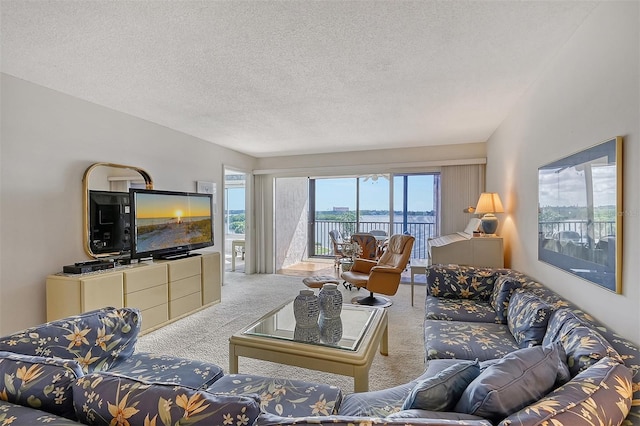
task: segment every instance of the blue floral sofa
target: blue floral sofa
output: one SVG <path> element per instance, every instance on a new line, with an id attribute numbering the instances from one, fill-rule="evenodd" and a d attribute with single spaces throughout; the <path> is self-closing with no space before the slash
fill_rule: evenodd
<path id="1" fill-rule="evenodd" d="M 106 308 L 51 322 L 0 338 L 0 425 L 203 425 L 423 425 L 462 425 L 466 426 L 640 424 L 640 394 L 638 349 L 550 290 L 521 273 L 507 269 L 474 268 L 455 265 L 437 265 L 428 268 L 424 342 L 426 367 L 422 375 L 410 382 L 389 389 L 343 395 L 340 389 L 324 384 L 240 374 L 224 374 L 219 366 L 200 361 L 135 352 L 135 345 L 142 318 L 137 310 Z"/>
<path id="2" fill-rule="evenodd" d="M 502 425 L 532 425 L 537 424 L 564 425 L 619 424 L 640 424 L 640 352 L 633 343 L 621 337 L 570 302 L 526 275 L 512 269 L 478 268 L 456 265 L 435 265 L 427 268 L 427 291 L 424 327 L 426 361 L 430 363 L 434 361 L 455 363 L 457 359 L 476 359 L 481 363 L 491 363 L 536 347 L 548 348 L 558 346 L 570 375 L 527 401 L 504 401 L 494 394 L 496 404 L 512 404 L 512 410 L 491 420 Z M 523 395 L 539 384 L 513 379 L 509 386 L 507 399 L 513 394 Z"/>
<path id="3" fill-rule="evenodd" d="M 334 425 L 377 424 L 398 425 L 443 425 L 463 424 L 489 426 L 487 421 L 458 422 L 448 419 L 426 418 L 408 422 L 402 418 L 383 419 L 370 416 L 341 415 L 338 410 L 343 398 L 342 390 L 330 385 L 301 381 L 241 374 L 226 374 L 215 364 L 163 355 L 135 352 L 135 346 L 141 323 L 140 311 L 129 308 L 104 308 L 34 327 L 0 338 L 0 425 L 43 425 L 64 426 L 81 424 L 118 426 L 223 425 L 330 424 Z"/>

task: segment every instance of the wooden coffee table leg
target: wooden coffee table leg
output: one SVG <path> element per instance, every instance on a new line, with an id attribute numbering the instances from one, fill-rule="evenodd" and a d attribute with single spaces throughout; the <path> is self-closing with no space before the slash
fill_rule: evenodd
<path id="1" fill-rule="evenodd" d="M 386 323 L 380 343 L 380 354 L 387 356 L 388 354 L 388 323 Z"/>
<path id="2" fill-rule="evenodd" d="M 229 345 L 229 373 L 232 374 L 237 374 L 238 372 L 238 357 L 235 352 L 235 345 L 231 343 Z"/>
<path id="3" fill-rule="evenodd" d="M 357 367 L 354 371 L 354 392 L 367 392 L 369 389 L 369 367 Z"/>

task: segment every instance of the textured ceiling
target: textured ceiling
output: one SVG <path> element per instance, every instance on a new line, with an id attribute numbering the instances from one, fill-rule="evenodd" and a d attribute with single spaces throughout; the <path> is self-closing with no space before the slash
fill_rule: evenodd
<path id="1" fill-rule="evenodd" d="M 258 157 L 463 143 L 486 141 L 521 96 L 594 8 L 598 2 L 566 1 L 163 1 L 45 1 L 1 0 L 2 72 Z"/>

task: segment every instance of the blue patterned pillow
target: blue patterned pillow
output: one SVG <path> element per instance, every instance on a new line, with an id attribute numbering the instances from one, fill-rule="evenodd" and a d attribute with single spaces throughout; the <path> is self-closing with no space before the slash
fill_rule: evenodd
<path id="1" fill-rule="evenodd" d="M 29 355 L 75 360 L 81 365 L 85 373 L 94 371 L 107 370 L 113 365 L 129 357 L 133 353 L 141 324 L 139 310 L 132 308 L 103 308 L 78 315 L 36 326 L 8 336 L 0 337 L 0 351 L 7 351 Z"/>
<path id="2" fill-rule="evenodd" d="M 0 388 L 0 399 L 20 405 L 44 411 L 74 420 L 76 419 L 73 403 L 72 385 L 78 377 L 83 375 L 82 369 L 77 362 L 69 360 L 63 360 L 4 352 L 0 352 L 0 376 L 2 380 Z"/>
<path id="3" fill-rule="evenodd" d="M 515 291 L 510 298 L 508 306 L 507 324 L 510 331 L 520 348 L 524 348 L 534 346 L 541 345 L 545 335 L 549 318 L 552 312 L 550 306 L 536 296 L 529 293 L 525 290 L 520 289 Z"/>
<path id="4" fill-rule="evenodd" d="M 260 401 L 257 395 L 236 396 L 215 394 L 205 391 L 192 389 L 174 384 L 149 383 L 110 373 L 101 372 L 87 375 L 77 380 L 73 386 L 73 396 L 75 409 L 80 422 L 93 425 L 120 425 L 124 424 L 139 425 L 208 425 L 253 425 L 260 412 Z"/>
<path id="5" fill-rule="evenodd" d="M 553 313 L 548 326 L 548 331 L 544 339 L 543 344 L 547 345 L 553 342 L 561 342 L 566 353 L 567 359 L 566 361 L 572 377 L 594 364 L 599 360 L 608 357 L 622 363 L 624 362 L 622 358 L 607 340 L 591 326 L 582 321 L 572 312 L 568 309 L 561 309 Z"/>
<path id="6" fill-rule="evenodd" d="M 497 317 L 501 323 L 506 324 L 507 322 L 507 318 L 508 304 L 512 294 L 515 290 L 521 287 L 522 283 L 513 279 L 508 275 L 499 275 L 496 280 L 491 294 L 489 300 L 490 304 L 495 311 Z"/>
<path id="7" fill-rule="evenodd" d="M 613 425 L 622 424 L 631 407 L 632 401 L 632 374 L 629 368 L 611 358 L 604 358 L 579 374 L 569 382 L 553 391 L 543 398 L 504 419 L 506 424 L 521 425 L 539 425 L 543 424 L 566 425 L 581 424 L 585 423 L 585 414 L 588 415 L 588 424 Z"/>
<path id="8" fill-rule="evenodd" d="M 479 362 L 477 361 L 461 361 L 456 364 L 446 368 L 434 376 L 419 381 L 406 399 L 402 407 L 403 410 L 416 409 L 439 411 L 451 411 L 469 384 L 480 374 Z"/>
<path id="9" fill-rule="evenodd" d="M 426 269 L 427 287 L 427 294 L 432 296 L 439 297 L 459 299 L 471 299 L 488 300 L 492 292 L 496 275 L 500 270 L 493 268 L 476 267 L 457 265 L 432 265 Z"/>
<path id="10" fill-rule="evenodd" d="M 455 411 L 480 416 L 496 422 L 541 398 L 553 389 L 559 376 L 566 376 L 566 372 L 560 373 L 564 354 L 559 343 L 549 347 L 538 346 L 517 350 L 507 355 L 484 370 L 465 390 L 455 407 Z"/>
<path id="11" fill-rule="evenodd" d="M 579 326 L 572 329 L 562 336 L 560 341 L 564 348 L 567 355 L 567 364 L 572 376 L 574 376 L 594 364 L 599 360 L 608 357 L 613 359 L 620 363 L 624 363 L 622 359 L 609 342 L 593 329 L 585 326 Z"/>

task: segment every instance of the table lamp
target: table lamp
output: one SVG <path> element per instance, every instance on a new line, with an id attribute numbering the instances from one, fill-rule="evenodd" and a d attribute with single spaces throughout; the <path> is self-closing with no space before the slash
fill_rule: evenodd
<path id="1" fill-rule="evenodd" d="M 504 213 L 504 209 L 498 193 L 493 192 L 489 193 L 486 192 L 481 194 L 475 210 L 475 214 L 485 214 L 481 219 L 481 228 L 484 233 L 488 235 L 494 235 L 497 229 L 499 222 L 494 213 Z"/>

